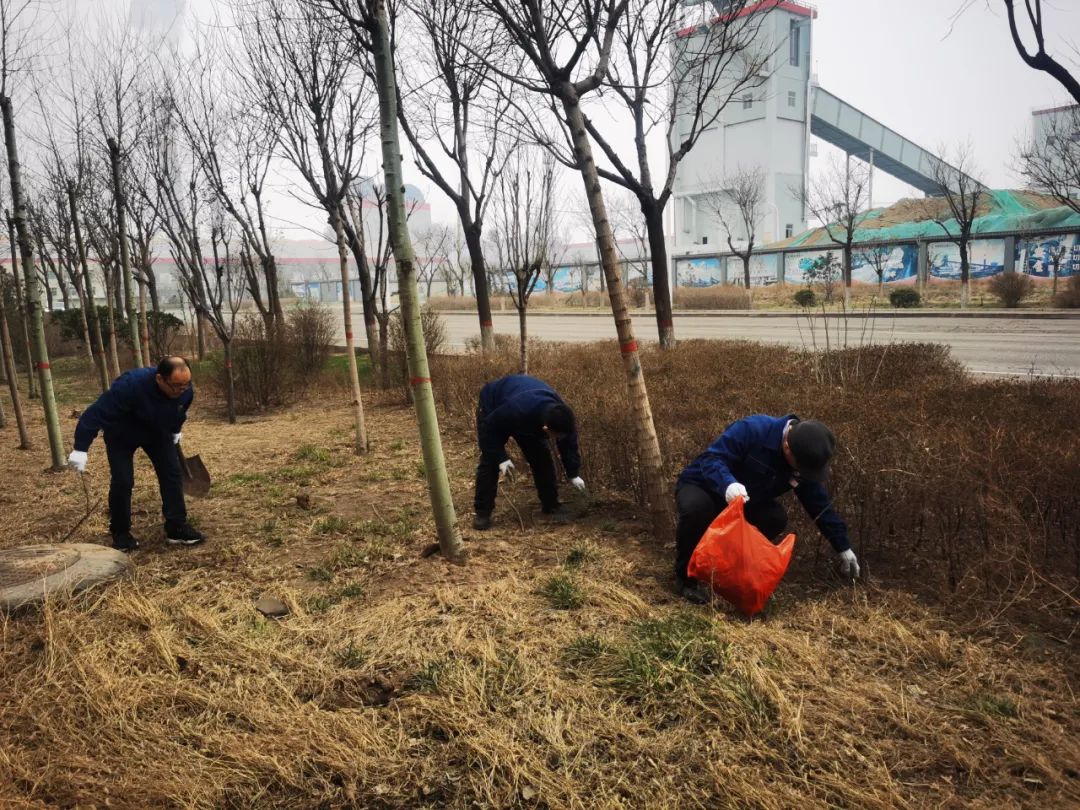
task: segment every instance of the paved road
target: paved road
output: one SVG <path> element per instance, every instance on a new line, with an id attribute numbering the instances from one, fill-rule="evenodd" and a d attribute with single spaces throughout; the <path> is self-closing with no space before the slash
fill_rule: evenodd
<path id="1" fill-rule="evenodd" d="M 1080 376 L 1080 319 L 989 317 L 897 317 L 883 315 L 871 318 L 848 318 L 847 323 L 847 345 L 856 346 L 862 343 L 931 342 L 948 344 L 954 356 L 974 372 L 990 376 L 1037 375 Z M 825 334 L 822 318 L 817 318 L 813 331 L 805 317 L 754 317 L 723 315 L 676 316 L 676 333 L 679 338 L 740 339 L 802 347 L 813 347 L 812 331 L 816 332 L 818 346 L 824 346 Z M 615 338 L 615 328 L 610 316 L 533 313 L 529 317 L 529 331 L 535 338 L 568 341 L 591 341 Z M 477 317 L 471 313 L 444 313 L 450 349 L 462 351 L 468 338 L 478 335 Z M 651 314 L 634 317 L 635 332 L 641 340 L 656 340 L 655 322 Z M 494 314 L 495 332 L 516 336 L 518 327 L 516 314 Z M 843 324 L 830 319 L 830 338 L 835 346 L 837 327 Z M 358 307 L 354 315 L 354 324 L 363 323 Z"/>

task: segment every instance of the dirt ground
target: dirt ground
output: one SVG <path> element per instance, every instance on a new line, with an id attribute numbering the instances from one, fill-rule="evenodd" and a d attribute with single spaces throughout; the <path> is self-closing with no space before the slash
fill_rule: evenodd
<path id="1" fill-rule="evenodd" d="M 351 454 L 351 416 L 339 393 L 327 393 L 285 411 L 224 423 L 198 399 L 184 433 L 187 452 L 200 454 L 215 478 L 211 497 L 188 503 L 193 518 L 210 539 L 201 547 L 177 550 L 164 545 L 155 482 L 147 459 L 138 459 L 133 529 L 143 542 L 127 580 L 0 620 L 0 807 L 769 807 L 1074 807 L 1080 805 L 1080 704 L 1076 698 L 1075 640 L 1036 632 L 998 616 L 956 616 L 874 576 L 857 588 L 839 585 L 825 560 L 793 569 L 762 618 L 749 622 L 722 608 L 687 607 L 671 593 L 669 549 L 653 543 L 644 518 L 615 493 L 594 493 L 572 526 L 544 525 L 527 475 L 502 491 L 491 532 L 464 531 L 469 559 L 462 567 L 420 553 L 434 539 L 412 411 L 404 406 L 368 402 L 371 454 Z M 30 402 L 36 450 L 18 452 L 13 426 L 0 432 L 0 547 L 61 539 L 84 513 L 84 495 L 73 473 L 49 474 L 38 403 Z M 443 431 L 460 525 L 471 520 L 473 436 Z M 97 509 L 70 541 L 107 543 L 107 465 L 100 439 L 91 450 L 88 472 Z M 90 389 L 79 377 L 60 379 L 66 437 Z M 292 613 L 277 622 L 257 614 L 253 603 L 263 593 L 283 599 Z"/>

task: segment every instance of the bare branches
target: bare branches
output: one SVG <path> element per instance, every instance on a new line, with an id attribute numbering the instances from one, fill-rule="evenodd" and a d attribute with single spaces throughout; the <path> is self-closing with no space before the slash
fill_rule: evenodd
<path id="1" fill-rule="evenodd" d="M 765 188 L 766 174 L 762 167 L 756 165 L 749 167 L 739 167 L 728 177 L 720 181 L 722 190 L 708 193 L 703 201 L 706 210 L 720 222 L 726 234 L 729 249 L 744 261 L 744 280 L 746 288 L 750 289 L 750 275 L 749 264 L 754 249 L 757 224 L 761 218 L 766 200 Z"/>
<path id="2" fill-rule="evenodd" d="M 1024 8 L 1026 20 L 1017 13 L 1015 0 L 1003 0 L 1008 16 L 1011 36 L 1017 51 L 1025 63 L 1033 69 L 1045 72 L 1054 78 L 1080 103 L 1080 83 L 1062 63 L 1047 53 L 1044 22 L 1041 0 L 1024 0 Z M 1035 47 L 1030 50 L 1024 41 L 1025 38 L 1020 29 L 1026 24 L 1035 40 Z"/>
<path id="3" fill-rule="evenodd" d="M 1046 129 L 1041 132 L 1037 131 L 1033 140 L 1020 149 L 1023 176 L 1034 189 L 1053 196 L 1060 203 L 1080 214 L 1080 104 L 1061 111 L 1045 113 Z"/>

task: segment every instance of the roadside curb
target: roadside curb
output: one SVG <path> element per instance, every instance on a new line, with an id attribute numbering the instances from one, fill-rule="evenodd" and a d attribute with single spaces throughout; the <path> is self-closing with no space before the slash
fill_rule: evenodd
<path id="1" fill-rule="evenodd" d="M 735 310 L 674 310 L 673 318 L 690 317 L 784 318 L 826 317 L 834 319 L 853 318 L 926 318 L 1036 320 L 1080 320 L 1080 311 L 1046 310 L 1015 311 L 1011 310 L 932 310 L 883 309 L 879 310 L 854 310 L 845 312 L 759 311 Z M 610 311 L 555 311 L 529 310 L 529 317 L 611 317 Z M 440 315 L 476 315 L 476 310 L 439 310 Z M 631 310 L 631 317 L 648 318 L 655 317 L 655 312 L 650 310 Z M 516 318 L 516 312 L 506 311 L 495 311 L 492 315 Z"/>

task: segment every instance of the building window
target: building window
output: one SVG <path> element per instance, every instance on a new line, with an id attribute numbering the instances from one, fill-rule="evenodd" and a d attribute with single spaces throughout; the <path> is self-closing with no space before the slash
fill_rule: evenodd
<path id="1" fill-rule="evenodd" d="M 791 238 L 793 235 L 793 225 L 788 223 L 785 227 L 785 238 Z"/>
<path id="2" fill-rule="evenodd" d="M 800 62 L 801 38 L 801 27 L 798 21 L 792 20 L 790 24 L 789 39 L 789 45 L 790 49 L 789 58 L 790 65 L 795 66 L 799 66 Z"/>
<path id="3" fill-rule="evenodd" d="M 788 104 L 789 108 L 795 108 L 797 105 L 797 95 L 795 91 L 788 91 Z"/>
<path id="4" fill-rule="evenodd" d="M 708 236 L 702 236 L 701 239 L 701 244 L 703 245 L 707 245 L 708 243 Z"/>
<path id="5" fill-rule="evenodd" d="M 754 100 L 752 94 L 745 94 L 742 101 L 744 110 L 752 109 Z"/>

